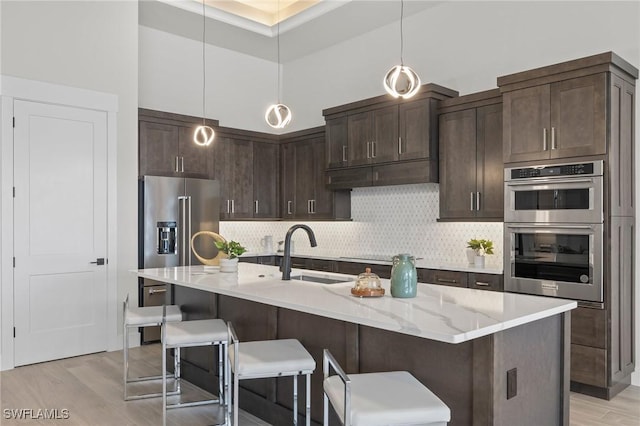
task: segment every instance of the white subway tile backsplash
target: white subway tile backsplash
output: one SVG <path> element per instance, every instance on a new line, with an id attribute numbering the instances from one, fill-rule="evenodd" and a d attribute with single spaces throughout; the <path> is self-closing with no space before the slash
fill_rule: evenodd
<path id="1" fill-rule="evenodd" d="M 352 222 L 305 222 L 313 229 L 319 246 L 314 249 L 310 247 L 306 233 L 298 231 L 294 234 L 295 254 L 319 253 L 330 256 L 352 256 L 378 254 L 396 254 L 404 252 L 438 262 L 467 264 L 466 241 L 472 238 L 481 238 L 493 240 L 496 249 L 494 255 L 486 258 L 487 266 L 502 266 L 503 224 L 494 222 L 436 222 L 439 215 L 439 186 L 434 184 L 407 185 L 354 189 L 351 196 Z M 261 252 L 260 239 L 265 235 L 273 235 L 275 248 L 293 222 L 220 222 L 220 232 L 225 238 L 239 241 L 252 252 Z"/>

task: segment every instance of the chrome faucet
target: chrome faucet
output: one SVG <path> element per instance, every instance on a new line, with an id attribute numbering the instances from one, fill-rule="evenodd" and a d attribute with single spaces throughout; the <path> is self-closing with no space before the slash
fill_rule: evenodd
<path id="1" fill-rule="evenodd" d="M 297 224 L 290 227 L 286 234 L 284 246 L 284 252 L 282 262 L 280 268 L 282 272 L 282 280 L 290 280 L 291 268 L 291 237 L 294 231 L 300 228 L 305 230 L 309 238 L 311 247 L 316 247 L 317 245 L 315 234 L 309 226 L 302 224 Z"/>

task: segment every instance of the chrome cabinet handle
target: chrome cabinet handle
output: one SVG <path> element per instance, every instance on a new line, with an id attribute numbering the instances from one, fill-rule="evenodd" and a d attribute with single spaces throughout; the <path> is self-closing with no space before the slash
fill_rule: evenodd
<path id="1" fill-rule="evenodd" d="M 180 157 L 181 167 L 181 172 L 184 172 L 184 157 Z"/>
<path id="2" fill-rule="evenodd" d="M 480 192 L 476 192 L 476 210 L 479 211 L 480 211 L 481 207 L 480 196 Z"/>
<path id="3" fill-rule="evenodd" d="M 258 214 L 259 212 L 259 202 L 260 201 L 256 200 L 254 202 L 254 210 L 255 214 Z"/>
<path id="4" fill-rule="evenodd" d="M 227 213 L 231 213 L 230 202 L 230 200 L 227 200 Z"/>
<path id="5" fill-rule="evenodd" d="M 289 200 L 287 202 L 287 214 L 292 214 L 292 202 L 293 201 Z"/>
<path id="6" fill-rule="evenodd" d="M 177 155 L 175 158 L 175 166 L 174 168 L 175 172 L 179 172 L 179 158 Z"/>
<path id="7" fill-rule="evenodd" d="M 370 142 L 367 142 L 367 159 L 370 159 L 371 158 L 370 149 Z"/>
<path id="8" fill-rule="evenodd" d="M 551 150 L 553 150 L 557 149 L 555 137 L 555 127 L 551 127 Z"/>
<path id="9" fill-rule="evenodd" d="M 232 199 L 231 202 L 231 213 L 235 213 L 235 200 Z"/>
<path id="10" fill-rule="evenodd" d="M 474 209 L 474 193 L 472 192 L 470 192 L 470 210 L 473 211 Z"/>
<path id="11" fill-rule="evenodd" d="M 308 200 L 307 205 L 307 213 L 310 214 L 311 212 L 311 200 Z"/>
<path id="12" fill-rule="evenodd" d="M 457 283 L 457 280 L 453 279 L 451 279 L 438 278 L 436 279 L 438 282 L 451 283 L 453 284 Z"/>
<path id="13" fill-rule="evenodd" d="M 401 155 L 402 153 L 402 139 L 400 136 L 398 139 L 398 154 Z"/>
<path id="14" fill-rule="evenodd" d="M 343 145 L 342 150 L 342 160 L 343 162 L 347 162 L 346 152 L 347 150 L 347 146 L 345 145 Z"/>
<path id="15" fill-rule="evenodd" d="M 488 287 L 491 285 L 487 282 L 482 282 L 476 281 L 475 285 L 481 287 Z"/>
<path id="16" fill-rule="evenodd" d="M 161 293 L 166 293 L 166 288 L 160 289 L 149 288 L 148 294 L 149 293 L 151 295 Z"/>
<path id="17" fill-rule="evenodd" d="M 377 142 L 373 141 L 371 143 L 372 148 L 371 149 L 371 156 L 372 158 L 376 158 L 376 143 Z"/>
<path id="18" fill-rule="evenodd" d="M 547 129 L 545 128 L 543 128 L 543 151 L 547 151 L 548 148 L 547 143 Z"/>

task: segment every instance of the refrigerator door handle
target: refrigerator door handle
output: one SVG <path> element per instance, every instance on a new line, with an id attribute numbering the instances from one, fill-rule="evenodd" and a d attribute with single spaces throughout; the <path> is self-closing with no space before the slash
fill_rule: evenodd
<path id="1" fill-rule="evenodd" d="M 180 254 L 180 257 L 179 261 L 181 266 L 190 266 L 191 262 L 190 249 L 191 221 L 191 196 L 181 196 L 178 198 L 180 209 L 180 220 L 178 232 L 179 236 L 179 245 L 178 250 Z"/>

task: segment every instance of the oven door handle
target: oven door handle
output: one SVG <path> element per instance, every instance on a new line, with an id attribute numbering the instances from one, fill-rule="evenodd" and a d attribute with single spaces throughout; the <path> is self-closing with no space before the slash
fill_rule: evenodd
<path id="1" fill-rule="evenodd" d="M 507 224 L 506 227 L 510 230 L 516 231 L 523 230 L 542 230 L 546 231 L 553 230 L 572 229 L 581 230 L 595 230 L 597 225 L 593 225 L 586 224 L 582 225 L 566 224 L 560 224 L 553 223 L 549 224 L 536 224 L 533 226 L 523 226 L 523 224 Z"/>
<path id="2" fill-rule="evenodd" d="M 586 183 L 594 183 L 594 178 L 584 178 L 580 179 L 552 179 L 548 180 L 522 181 L 507 181 L 506 184 L 508 186 L 530 186 L 532 187 L 553 185 L 560 184 Z"/>

